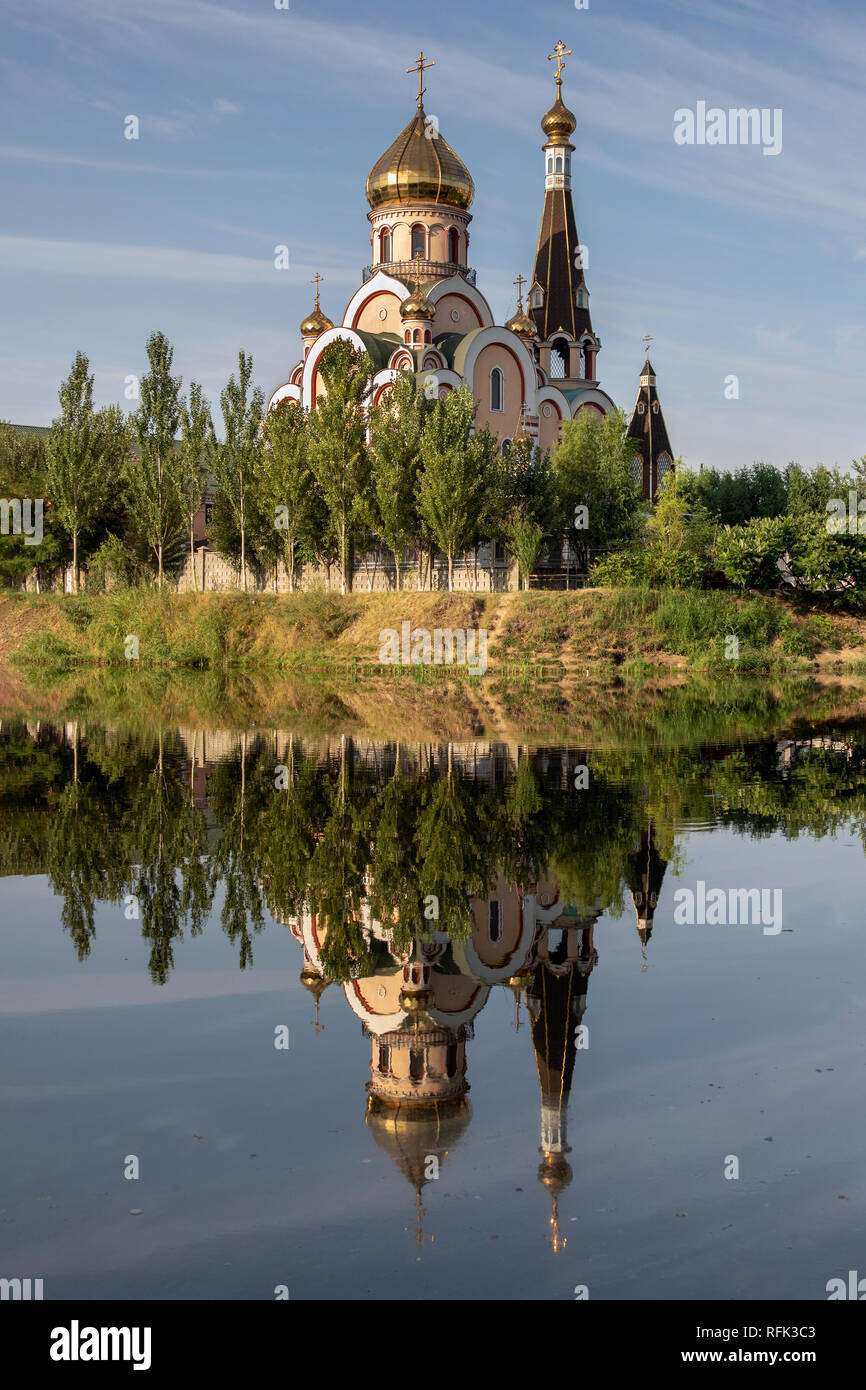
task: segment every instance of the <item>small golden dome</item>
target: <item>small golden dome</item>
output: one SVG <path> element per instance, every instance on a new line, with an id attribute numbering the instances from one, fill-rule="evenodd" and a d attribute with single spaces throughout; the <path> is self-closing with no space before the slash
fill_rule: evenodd
<path id="1" fill-rule="evenodd" d="M 420 105 L 413 118 L 373 167 L 367 179 L 366 194 L 371 209 L 421 201 L 468 209 L 474 197 L 474 183 L 466 167 L 444 139 L 433 121 L 425 115 Z"/>
<path id="2" fill-rule="evenodd" d="M 536 327 L 532 320 L 526 315 L 521 306 L 517 313 L 505 323 L 505 328 L 514 333 L 520 337 L 530 338 L 534 338 L 537 332 Z"/>
<path id="3" fill-rule="evenodd" d="M 568 140 L 576 128 L 577 123 L 576 116 L 563 104 L 561 96 L 561 85 L 557 83 L 557 95 L 554 104 L 542 119 L 541 126 L 549 141 L 557 141 Z"/>
<path id="4" fill-rule="evenodd" d="M 435 306 L 421 290 L 418 285 L 414 292 L 401 303 L 400 308 L 401 319 L 421 319 L 430 320 L 434 319 L 436 312 Z"/>
<path id="5" fill-rule="evenodd" d="M 300 326 L 300 332 L 302 336 L 318 336 L 334 326 L 328 317 L 322 312 L 317 303 L 313 310 L 302 322 Z"/>

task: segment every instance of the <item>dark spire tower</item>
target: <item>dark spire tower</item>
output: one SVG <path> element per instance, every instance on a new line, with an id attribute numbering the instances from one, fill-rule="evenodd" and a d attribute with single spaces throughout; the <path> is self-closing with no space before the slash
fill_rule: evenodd
<path id="1" fill-rule="evenodd" d="M 549 59 L 557 58 L 556 101 L 540 122 L 548 141 L 543 147 L 545 159 L 545 195 L 533 276 L 529 296 L 529 312 L 537 330 L 539 364 L 553 382 L 563 389 L 597 387 L 597 353 L 602 345 L 592 329 L 587 288 L 584 273 L 585 250 L 579 241 L 571 193 L 571 157 L 576 147 L 569 141 L 577 125 L 576 118 L 562 101 L 563 57 L 571 53 L 560 40 Z"/>
<path id="2" fill-rule="evenodd" d="M 660 486 L 668 472 L 673 468 L 673 455 L 656 388 L 656 376 L 647 355 L 641 374 L 638 395 L 627 433 L 635 446 L 632 467 L 636 480 L 642 484 L 645 498 L 654 503 Z"/>

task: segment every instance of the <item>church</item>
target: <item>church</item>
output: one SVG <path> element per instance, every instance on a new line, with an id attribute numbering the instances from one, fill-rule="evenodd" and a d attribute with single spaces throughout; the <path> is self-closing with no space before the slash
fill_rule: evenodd
<path id="1" fill-rule="evenodd" d="M 572 136 L 578 123 L 562 97 L 564 59 L 570 52 L 561 40 L 554 48 L 556 99 L 541 119 L 544 191 L 540 228 L 531 280 L 517 276 L 517 311 L 504 326 L 498 326 L 470 263 L 470 230 L 474 183 L 469 171 L 424 109 L 425 70 L 435 64 L 422 53 L 409 72 L 418 74 L 417 104 L 412 119 L 375 163 L 366 182 L 371 259 L 337 326 L 321 310 L 318 273 L 314 307 L 300 326 L 304 357 L 270 396 L 268 409 L 289 398 L 313 410 L 322 391 L 319 366 L 322 353 L 335 338 L 347 339 L 374 362 L 372 405 L 379 401 L 400 372 L 412 372 L 432 399 L 469 385 L 478 403 L 476 427 L 488 426 L 502 445 L 519 434 L 531 437 L 543 451 L 556 447 L 563 422 L 585 411 L 606 416 L 615 405 L 599 383 L 599 357 L 602 345 L 592 326 L 590 299 L 572 199 Z M 666 431 L 657 422 L 655 458 L 651 438 L 637 429 L 640 397 L 629 432 L 635 443 L 634 472 L 649 499 L 672 462 Z M 654 375 L 648 413 L 658 409 Z M 522 289 L 528 284 L 526 308 Z"/>

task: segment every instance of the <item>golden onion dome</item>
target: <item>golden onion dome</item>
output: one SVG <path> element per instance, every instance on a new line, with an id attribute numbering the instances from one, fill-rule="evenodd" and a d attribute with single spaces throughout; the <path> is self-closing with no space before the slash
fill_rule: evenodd
<path id="1" fill-rule="evenodd" d="M 371 210 L 421 201 L 468 209 L 474 197 L 474 183 L 466 167 L 419 105 L 418 109 L 410 122 L 375 164 L 367 179 L 366 194 Z"/>
<path id="2" fill-rule="evenodd" d="M 525 313 L 521 307 L 516 314 L 506 322 L 505 327 L 510 331 L 521 337 L 530 338 L 535 338 L 537 331 L 536 327 L 533 322 Z"/>
<path id="3" fill-rule="evenodd" d="M 300 332 L 302 336 L 318 336 L 334 326 L 330 320 L 321 310 L 317 302 L 313 310 L 302 322 L 300 326 Z"/>
<path id="4" fill-rule="evenodd" d="M 550 141 L 557 141 L 568 140 L 576 128 L 577 123 L 576 116 L 563 104 L 561 96 L 561 86 L 558 82 L 556 100 L 551 108 L 543 117 L 541 123 L 542 129 Z"/>
<path id="5" fill-rule="evenodd" d="M 400 304 L 400 314 L 402 320 L 415 319 L 433 320 L 436 313 L 435 306 L 417 286 L 415 291 Z"/>

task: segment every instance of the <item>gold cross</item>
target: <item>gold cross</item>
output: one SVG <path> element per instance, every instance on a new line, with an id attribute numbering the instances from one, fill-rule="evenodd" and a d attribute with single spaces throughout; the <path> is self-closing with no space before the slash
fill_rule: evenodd
<path id="1" fill-rule="evenodd" d="M 315 286 L 315 307 L 319 308 L 319 284 L 324 278 L 317 272 L 311 281 Z"/>
<path id="2" fill-rule="evenodd" d="M 564 66 L 563 61 L 563 57 L 572 54 L 573 50 L 567 49 L 563 41 L 561 40 L 557 42 L 553 55 L 548 55 L 548 60 L 552 60 L 556 58 L 558 64 L 555 79 L 558 85 L 561 85 L 562 79 L 561 74 Z"/>
<path id="3" fill-rule="evenodd" d="M 518 289 L 518 308 L 522 313 L 522 286 L 526 282 L 520 273 L 513 283 Z"/>
<path id="4" fill-rule="evenodd" d="M 415 65 L 407 69 L 407 73 L 418 72 L 419 76 L 419 89 L 417 101 L 419 109 L 422 107 L 423 99 L 426 89 L 423 85 L 423 76 L 425 68 L 430 67 L 435 65 L 435 61 L 426 58 L 422 50 Z"/>

